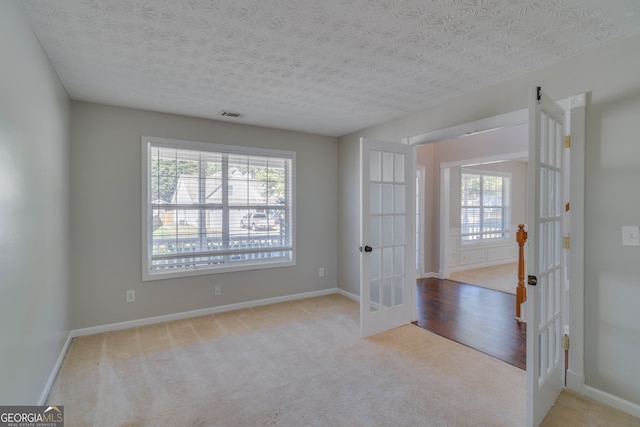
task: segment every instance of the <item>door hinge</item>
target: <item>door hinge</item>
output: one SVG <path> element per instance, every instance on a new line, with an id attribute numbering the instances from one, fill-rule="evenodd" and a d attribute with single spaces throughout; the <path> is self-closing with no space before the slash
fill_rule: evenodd
<path id="1" fill-rule="evenodd" d="M 563 249 L 570 249 L 570 238 L 569 236 L 565 236 L 563 239 Z"/>
<path id="2" fill-rule="evenodd" d="M 570 148 L 571 146 L 571 137 L 570 135 L 566 135 L 565 138 L 565 148 Z"/>
<path id="3" fill-rule="evenodd" d="M 570 340 L 568 335 L 565 335 L 563 344 L 564 350 L 569 350 L 570 346 Z"/>

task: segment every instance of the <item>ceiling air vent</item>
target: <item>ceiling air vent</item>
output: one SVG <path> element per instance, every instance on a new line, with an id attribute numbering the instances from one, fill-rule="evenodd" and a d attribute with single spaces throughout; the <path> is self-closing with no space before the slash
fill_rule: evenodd
<path id="1" fill-rule="evenodd" d="M 241 118 L 245 116 L 245 114 L 241 113 L 234 112 L 223 110 L 218 113 L 219 116 L 221 116 L 233 118 Z"/>

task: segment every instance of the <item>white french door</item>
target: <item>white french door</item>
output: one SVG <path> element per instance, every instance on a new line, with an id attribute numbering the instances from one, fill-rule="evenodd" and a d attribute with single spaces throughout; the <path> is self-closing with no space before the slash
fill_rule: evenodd
<path id="1" fill-rule="evenodd" d="M 529 246 L 527 267 L 529 278 L 527 293 L 527 426 L 539 426 L 562 389 L 564 384 L 564 350 L 562 345 L 564 326 L 562 317 L 564 285 L 564 277 L 562 221 L 565 206 L 563 202 L 563 156 L 565 140 L 565 111 L 538 88 L 533 88 L 530 93 L 529 108 L 529 218 L 528 242 Z"/>
<path id="2" fill-rule="evenodd" d="M 413 231 L 415 220 L 415 152 L 414 146 L 362 138 L 360 142 L 361 160 L 361 206 L 360 307 L 361 337 L 367 337 L 411 322 L 415 281 L 415 247 Z"/>

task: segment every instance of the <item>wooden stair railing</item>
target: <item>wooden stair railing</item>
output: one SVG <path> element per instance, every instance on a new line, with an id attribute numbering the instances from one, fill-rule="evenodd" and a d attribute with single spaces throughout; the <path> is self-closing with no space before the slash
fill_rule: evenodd
<path id="1" fill-rule="evenodd" d="M 526 319 L 521 319 L 521 304 L 527 299 L 526 294 L 526 288 L 524 284 L 525 263 L 524 262 L 524 245 L 526 242 L 528 233 L 524 229 L 524 224 L 519 224 L 517 233 L 516 234 L 516 240 L 519 246 L 518 271 L 518 283 L 516 291 L 516 319 L 523 321 Z"/>

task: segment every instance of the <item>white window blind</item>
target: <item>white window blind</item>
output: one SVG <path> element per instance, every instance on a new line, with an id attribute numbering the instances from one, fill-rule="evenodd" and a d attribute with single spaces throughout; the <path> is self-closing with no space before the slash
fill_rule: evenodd
<path id="1" fill-rule="evenodd" d="M 460 216 L 461 238 L 462 242 L 468 242 L 493 239 L 509 239 L 509 211 L 510 189 L 510 175 L 491 172 L 483 172 L 463 169 L 461 173 L 461 199 Z"/>
<path id="2" fill-rule="evenodd" d="M 143 137 L 143 259 L 143 279 L 149 280 L 190 275 L 295 265 L 294 237 L 294 184 L 295 156 L 293 152 Z"/>

